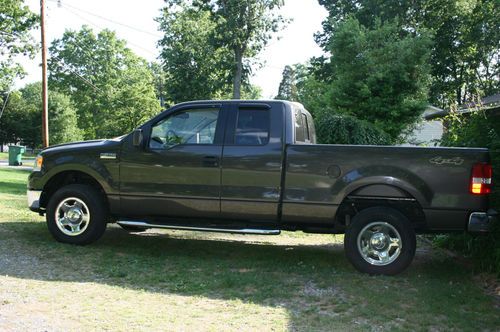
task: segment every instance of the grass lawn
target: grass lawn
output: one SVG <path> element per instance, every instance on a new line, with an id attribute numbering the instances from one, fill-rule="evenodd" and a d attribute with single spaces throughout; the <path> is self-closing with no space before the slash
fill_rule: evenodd
<path id="1" fill-rule="evenodd" d="M 230 235 L 207 233 L 150 230 L 144 233 L 129 234 L 114 225 L 109 226 L 103 238 L 93 245 L 81 247 L 56 243 L 49 234 L 42 218 L 26 209 L 25 185 L 28 172 L 0 168 L 0 330 L 122 330 L 243 331 L 426 330 L 498 330 L 500 326 L 500 310 L 492 297 L 485 295 L 468 270 L 450 258 L 422 244 L 418 250 L 416 258 L 407 271 L 397 277 L 372 277 L 356 272 L 345 259 L 342 247 L 342 237 L 329 235 L 309 235 L 287 232 L 278 237 Z"/>

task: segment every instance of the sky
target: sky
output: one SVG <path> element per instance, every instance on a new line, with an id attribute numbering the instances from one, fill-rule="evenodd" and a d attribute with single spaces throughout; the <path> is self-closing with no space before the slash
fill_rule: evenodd
<path id="1" fill-rule="evenodd" d="M 46 0 L 46 36 L 49 43 L 53 40 L 61 37 L 66 29 L 78 30 L 82 25 L 88 25 L 96 31 L 107 28 L 115 31 L 118 37 L 127 41 L 127 45 L 138 55 L 150 61 L 157 60 L 159 51 L 156 47 L 157 42 L 161 37 L 161 33 L 157 30 L 158 24 L 154 19 L 160 15 L 160 10 L 164 4 L 163 0 L 126 1 L 120 0 Z M 251 79 L 251 83 L 260 87 L 263 99 L 272 98 L 277 94 L 282 72 L 285 65 L 302 63 L 314 56 L 322 55 L 322 51 L 314 41 L 314 33 L 321 30 L 321 23 L 327 15 L 326 10 L 318 4 L 317 0 L 285 0 L 285 6 L 279 11 L 283 16 L 292 20 L 285 28 L 276 34 L 259 56 L 264 66 L 255 70 Z M 27 73 L 26 78 L 16 80 L 16 87 L 21 87 L 28 83 L 41 80 L 41 57 L 39 53 L 34 60 L 23 58 L 19 60 Z M 26 3 L 32 11 L 39 13 L 40 5 L 39 0 L 27 0 Z M 36 40 L 40 41 L 40 30 L 33 32 Z"/>

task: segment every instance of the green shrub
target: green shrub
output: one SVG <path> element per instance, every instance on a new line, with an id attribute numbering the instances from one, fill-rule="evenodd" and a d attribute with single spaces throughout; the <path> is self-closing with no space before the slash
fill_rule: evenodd
<path id="1" fill-rule="evenodd" d="M 370 123 L 351 116 L 325 112 L 320 114 L 319 114 L 315 121 L 315 124 L 318 143 L 325 144 L 343 144 L 366 145 L 386 145 L 391 143 L 389 135 Z"/>
<path id="2" fill-rule="evenodd" d="M 491 115 L 483 111 L 478 111 L 469 115 L 452 115 L 445 119 L 447 126 L 447 130 L 442 141 L 442 145 L 447 146 L 474 147 L 486 147 L 490 149 L 490 154 L 493 167 L 493 192 L 490 196 L 490 206 L 500 212 L 500 117 Z M 450 249 L 456 250 L 472 258 L 476 267 L 480 271 L 485 271 L 494 272 L 500 275 L 500 226 L 498 221 L 494 226 L 490 234 L 483 236 L 476 236 L 468 234 L 457 235 L 453 235 L 437 238 L 437 243 Z"/>

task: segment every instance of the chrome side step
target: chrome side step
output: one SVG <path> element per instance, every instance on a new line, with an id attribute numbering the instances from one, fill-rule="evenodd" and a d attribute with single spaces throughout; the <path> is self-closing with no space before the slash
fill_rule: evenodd
<path id="1" fill-rule="evenodd" d="M 278 235 L 282 232 L 280 230 L 268 229 L 247 229 L 249 228 L 241 229 L 218 228 L 204 227 L 197 227 L 185 226 L 171 225 L 153 224 L 141 221 L 134 221 L 125 220 L 121 221 L 118 221 L 117 224 L 127 226 L 131 226 L 147 228 L 158 228 L 180 230 L 200 231 L 217 232 L 227 233 L 244 234 L 269 235 Z"/>

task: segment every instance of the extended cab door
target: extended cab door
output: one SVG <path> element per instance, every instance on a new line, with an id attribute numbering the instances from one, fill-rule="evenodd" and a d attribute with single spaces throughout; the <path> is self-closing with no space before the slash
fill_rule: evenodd
<path id="1" fill-rule="evenodd" d="M 283 148 L 284 109 L 281 103 L 233 102 L 228 114 L 222 161 L 221 216 L 228 219 L 244 219 L 253 221 L 272 222 L 277 221 L 281 187 Z"/>
<path id="2" fill-rule="evenodd" d="M 220 217 L 220 186 L 221 180 L 220 163 L 222 155 L 223 127 L 223 116 L 222 106 L 218 104 L 195 104 L 173 109 L 143 129 L 145 142 L 143 148 L 134 147 L 130 142 L 126 142 L 122 151 L 120 167 L 120 181 L 121 209 L 123 214 L 131 216 L 183 217 L 195 217 L 216 218 Z"/>

